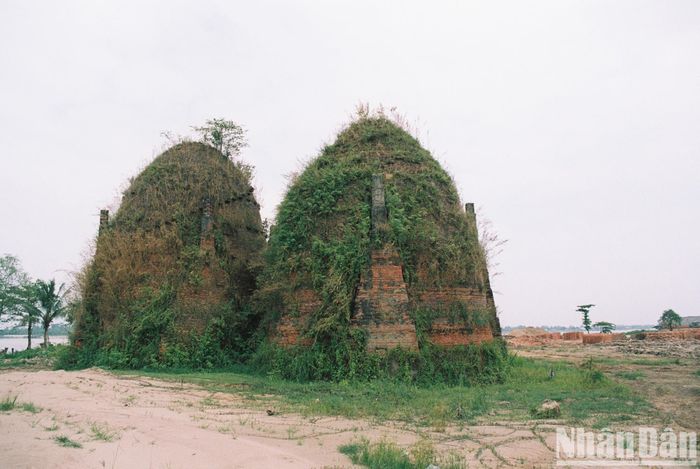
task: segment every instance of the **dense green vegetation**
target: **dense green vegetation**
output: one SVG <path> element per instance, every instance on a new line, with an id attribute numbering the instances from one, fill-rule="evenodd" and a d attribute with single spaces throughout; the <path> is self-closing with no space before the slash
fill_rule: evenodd
<path id="1" fill-rule="evenodd" d="M 318 345 L 310 346 L 280 347 L 265 342 L 251 362 L 255 368 L 270 375 L 297 381 L 309 381 L 328 380 L 337 382 L 346 380 L 365 381 L 376 379 L 390 379 L 394 381 L 424 385 L 439 383 L 457 385 L 488 384 L 502 382 L 513 359 L 507 352 L 504 344 L 500 340 L 490 343 L 449 348 L 433 346 L 427 343 L 418 351 L 407 351 L 399 348 L 380 353 L 367 353 L 362 344 L 347 347 L 337 343 L 332 349 L 335 353 L 329 355 L 329 349 Z"/>

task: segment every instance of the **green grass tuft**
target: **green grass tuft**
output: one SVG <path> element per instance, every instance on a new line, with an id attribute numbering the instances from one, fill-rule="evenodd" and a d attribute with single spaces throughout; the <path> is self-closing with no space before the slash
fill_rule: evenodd
<path id="1" fill-rule="evenodd" d="M 14 396 L 14 397 L 8 395 L 8 396 L 3 399 L 0 403 L 0 411 L 6 412 L 9 411 L 14 410 L 17 405 L 17 400 L 18 396 Z"/>
<path id="2" fill-rule="evenodd" d="M 30 402 L 26 403 L 18 403 L 18 396 L 11 396 L 9 395 L 0 402 L 0 411 L 6 412 L 11 411 L 17 409 L 35 414 L 41 412 L 41 408 Z"/>
<path id="3" fill-rule="evenodd" d="M 617 373 L 616 372 L 615 376 L 628 380 L 633 381 L 646 377 L 645 373 L 644 373 L 640 371 L 622 371 Z"/>
<path id="4" fill-rule="evenodd" d="M 90 430 L 92 435 L 95 440 L 99 440 L 107 442 L 111 442 L 116 438 L 117 434 L 113 431 L 109 429 L 106 425 L 101 425 L 97 423 L 92 423 Z"/>
<path id="5" fill-rule="evenodd" d="M 82 445 L 80 443 L 73 440 L 66 436 L 62 435 L 54 438 L 54 441 L 58 444 L 63 447 L 72 448 L 82 448 Z"/>
<path id="6" fill-rule="evenodd" d="M 410 454 L 393 443 L 383 440 L 372 444 L 366 439 L 361 439 L 360 441 L 340 446 L 339 451 L 349 457 L 354 464 L 362 465 L 372 469 L 424 469 L 434 464 L 442 469 L 462 469 L 467 467 L 462 459 L 454 455 L 438 457 L 430 442 L 421 441 L 411 449 Z"/>
<path id="7" fill-rule="evenodd" d="M 20 406 L 23 411 L 29 412 L 35 414 L 41 412 L 42 409 L 34 404 L 30 402 L 28 403 L 22 403 Z"/>

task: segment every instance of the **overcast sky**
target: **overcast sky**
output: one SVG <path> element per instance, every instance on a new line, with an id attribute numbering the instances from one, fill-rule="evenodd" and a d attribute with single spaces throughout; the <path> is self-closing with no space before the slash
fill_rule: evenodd
<path id="1" fill-rule="evenodd" d="M 97 229 L 99 208 L 115 207 L 126 182 L 163 149 L 162 131 L 181 133 L 211 117 L 227 117 L 247 127 L 250 144 L 242 158 L 255 165 L 258 196 L 264 217 L 273 217 L 289 175 L 335 137 L 359 102 L 396 107 L 417 127 L 422 142 L 453 174 L 464 200 L 474 202 L 508 243 L 499 259 L 501 275 L 493 280 L 503 325 L 578 324 L 576 304 L 596 303 L 591 318 L 619 323 L 653 323 L 666 307 L 688 316 L 700 312 L 700 1 L 432 1 L 70 1 L 0 0 L 0 253 L 16 254 L 32 277 L 65 279 L 66 271 L 77 270 Z"/>

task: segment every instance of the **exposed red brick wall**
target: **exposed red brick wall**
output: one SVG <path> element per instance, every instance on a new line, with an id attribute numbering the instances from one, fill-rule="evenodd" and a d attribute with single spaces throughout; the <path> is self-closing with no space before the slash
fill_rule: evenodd
<path id="1" fill-rule="evenodd" d="M 283 346 L 306 345 L 311 345 L 311 338 L 301 336 L 301 325 L 291 317 L 284 317 L 278 322 L 276 333 L 274 336 L 274 341 L 278 344 Z"/>
<path id="2" fill-rule="evenodd" d="M 409 311 L 428 310 L 437 314 L 428 333 L 429 340 L 438 345 L 449 346 L 463 345 L 488 341 L 501 334 L 485 262 L 474 267 L 473 278 L 465 279 L 463 272 L 445 274 L 443 279 L 436 280 L 427 264 L 418 265 L 414 283 L 422 286 L 443 283 L 441 287 L 413 288 L 409 290 L 404 278 L 402 259 L 396 247 L 390 241 L 388 219 L 383 181 L 385 176 L 378 174 L 372 176 L 372 238 L 384 244 L 382 248 L 372 250 L 369 267 L 362 273 L 355 297 L 351 320 L 351 327 L 365 330 L 368 336 L 367 347 L 369 351 L 388 349 L 400 346 L 407 349 L 418 349 L 415 325 L 409 315 Z M 306 342 L 301 337 L 308 316 L 318 311 L 322 304 L 316 293 L 308 289 L 301 289 L 295 292 L 287 310 L 299 312 L 299 318 L 284 314 L 273 335 L 273 340 L 282 345 L 292 345 Z M 473 328 L 464 321 L 450 321 L 447 316 L 455 309 L 484 313 L 487 324 Z M 478 234 L 473 204 L 467 204 L 465 208 L 469 232 L 463 234 L 474 242 L 478 250 Z M 431 258 L 427 252 L 424 257 Z"/>
<path id="3" fill-rule="evenodd" d="M 583 333 L 579 332 L 566 332 L 562 334 L 562 336 L 563 340 L 570 341 L 582 341 Z"/>
<path id="4" fill-rule="evenodd" d="M 410 320 L 406 322 L 380 323 L 370 323 L 364 326 L 368 333 L 367 350 L 370 351 L 387 350 L 398 347 L 413 350 L 417 349 L 417 343 L 415 327 Z"/>
<path id="5" fill-rule="evenodd" d="M 428 288 L 417 291 L 414 296 L 413 307 L 421 309 L 430 309 L 436 311 L 448 311 L 456 307 L 479 311 L 487 315 L 495 314 L 495 307 L 488 293 L 477 288 L 463 287 L 443 287 L 441 288 Z M 484 326 L 471 329 L 465 323 L 450 321 L 446 316 L 438 317 L 433 322 L 428 334 L 429 339 L 433 344 L 448 346 L 464 345 L 492 340 L 494 336 L 490 326 Z"/>
<path id="6" fill-rule="evenodd" d="M 318 311 L 322 304 L 320 297 L 314 290 L 306 288 L 302 288 L 295 291 L 290 301 L 290 307 L 298 313 L 298 315 L 285 314 L 278 323 L 272 338 L 277 344 L 285 346 L 298 345 L 310 345 L 312 340 L 307 337 L 302 337 L 302 332 L 308 316 Z"/>
<path id="7" fill-rule="evenodd" d="M 444 346 L 452 346 L 473 344 L 477 344 L 493 340 L 493 335 L 490 326 L 481 326 L 470 330 L 458 323 L 451 323 L 445 319 L 440 321 L 434 321 L 428 335 L 430 341 L 434 344 Z"/>
<path id="8" fill-rule="evenodd" d="M 475 288 L 461 287 L 445 287 L 443 288 L 437 288 L 423 289 L 416 292 L 416 303 L 421 305 L 438 309 L 449 309 L 450 306 L 457 304 L 463 304 L 479 308 L 488 308 L 492 303 L 485 292 Z"/>
<path id="9" fill-rule="evenodd" d="M 389 349 L 399 346 L 409 349 L 414 349 L 418 348 L 415 326 L 408 315 L 409 307 L 409 298 L 403 275 L 401 260 L 396 249 L 391 244 L 382 249 L 372 251 L 370 268 L 362 276 L 355 300 L 355 309 L 353 317 L 353 327 L 363 327 L 368 333 L 367 350 Z"/>
<path id="10" fill-rule="evenodd" d="M 670 331 L 648 332 L 645 333 L 645 340 L 682 340 L 695 339 L 700 340 L 700 329 L 688 328 L 681 328 Z"/>
<path id="11" fill-rule="evenodd" d="M 607 343 L 613 341 L 613 334 L 583 334 L 583 344 L 588 344 Z"/>

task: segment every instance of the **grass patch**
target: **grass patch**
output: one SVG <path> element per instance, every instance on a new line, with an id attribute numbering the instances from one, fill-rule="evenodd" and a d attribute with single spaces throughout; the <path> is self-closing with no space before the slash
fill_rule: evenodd
<path id="1" fill-rule="evenodd" d="M 239 369 L 235 372 L 171 372 L 139 371 L 138 375 L 200 385 L 210 392 L 236 393 L 247 399 L 247 405 L 263 408 L 273 403 L 279 409 L 304 415 L 324 415 L 403 421 L 423 426 L 442 427 L 451 423 L 474 423 L 481 419 L 492 419 L 495 414 L 501 419 L 528 420 L 532 409 L 548 399 L 558 401 L 561 407 L 561 421 L 585 424 L 598 428 L 620 422 L 649 417 L 651 406 L 627 385 L 608 379 L 599 370 L 579 367 L 566 363 L 515 357 L 509 372 L 503 383 L 468 386 L 449 386 L 442 384 L 421 387 L 401 382 L 378 380 L 367 382 L 312 382 L 300 383 L 243 372 Z"/>
<path id="2" fill-rule="evenodd" d="M 101 425 L 97 423 L 92 423 L 91 428 L 90 428 L 93 439 L 102 441 L 109 442 L 113 441 L 117 436 L 116 432 L 111 430 L 105 425 Z"/>
<path id="3" fill-rule="evenodd" d="M 8 412 L 17 409 L 35 414 L 41 411 L 42 409 L 34 404 L 30 402 L 26 403 L 22 403 L 18 402 L 18 396 L 13 396 L 7 395 L 0 403 L 0 411 L 4 412 Z"/>
<path id="4" fill-rule="evenodd" d="M 393 443 L 383 440 L 372 444 L 366 439 L 362 439 L 357 442 L 340 446 L 339 451 L 349 457 L 354 464 L 362 465 L 372 469 L 424 469 L 432 464 L 444 469 L 462 469 L 467 467 L 462 458 L 456 455 L 438 456 L 431 443 L 425 440 L 418 443 L 407 452 Z"/>
<path id="5" fill-rule="evenodd" d="M 9 396 L 9 395 L 3 399 L 0 403 L 0 411 L 6 412 L 9 411 L 13 410 L 17 406 L 17 402 L 18 396 Z"/>
<path id="6" fill-rule="evenodd" d="M 3 356 L 0 360 L 0 369 L 24 368 L 41 369 L 52 369 L 58 358 L 69 346 L 62 344 L 51 345 L 47 348 L 35 348 L 18 352 L 14 354 Z"/>
<path id="7" fill-rule="evenodd" d="M 20 408 L 24 411 L 29 412 L 34 414 L 39 413 L 42 409 L 34 404 L 30 402 L 28 403 L 21 403 Z"/>
<path id="8" fill-rule="evenodd" d="M 694 373 L 695 376 L 700 378 L 700 370 L 698 370 L 695 372 Z"/>
<path id="9" fill-rule="evenodd" d="M 626 380 L 635 381 L 642 378 L 646 377 L 645 373 L 644 373 L 640 371 L 623 371 L 615 373 L 615 376 Z"/>
<path id="10" fill-rule="evenodd" d="M 594 363 L 601 365 L 622 366 L 626 365 L 649 366 L 674 366 L 672 365 L 684 366 L 688 364 L 680 358 L 650 358 L 622 359 L 603 357 L 598 357 L 594 359 Z"/>
<path id="11" fill-rule="evenodd" d="M 63 447 L 72 448 L 82 448 L 82 445 L 78 442 L 75 441 L 64 435 L 54 437 L 54 441 L 59 445 Z"/>

